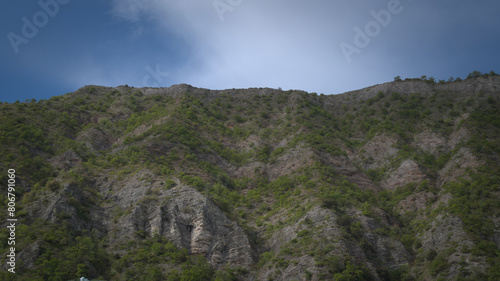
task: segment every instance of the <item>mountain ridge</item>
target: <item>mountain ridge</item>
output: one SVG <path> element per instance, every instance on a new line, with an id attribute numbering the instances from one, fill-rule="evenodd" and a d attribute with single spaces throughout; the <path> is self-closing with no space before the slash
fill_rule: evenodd
<path id="1" fill-rule="evenodd" d="M 19 179 L 18 216 L 23 226 L 18 229 L 20 273 L 18 279 L 66 280 L 80 275 L 109 280 L 363 280 L 497 280 L 500 270 L 499 249 L 500 239 L 498 161 L 500 76 L 491 74 L 450 82 L 435 82 L 423 79 L 409 79 L 381 84 L 337 95 L 321 95 L 302 91 L 265 88 L 210 90 L 181 84 L 166 88 L 147 88 L 86 86 L 72 93 L 42 101 L 0 105 L 3 170 L 16 169 Z M 13 277 L 4 271 L 1 276 L 6 280 Z M 7 181 L 2 174 L 2 189 Z M 4 227 L 0 237 L 8 235 Z"/>

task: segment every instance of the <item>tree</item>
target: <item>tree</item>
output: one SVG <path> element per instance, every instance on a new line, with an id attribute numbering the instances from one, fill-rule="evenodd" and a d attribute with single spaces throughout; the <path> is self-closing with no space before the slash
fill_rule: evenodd
<path id="1" fill-rule="evenodd" d="M 402 81 L 400 76 L 396 76 L 395 78 L 394 76 L 394 81 L 398 82 L 401 81 Z"/>
<path id="2" fill-rule="evenodd" d="M 87 275 L 88 268 L 87 265 L 83 264 L 84 263 L 79 263 L 77 266 L 77 274 L 76 272 L 77 277 L 82 277 Z"/>
<path id="3" fill-rule="evenodd" d="M 364 277 L 364 272 L 355 265 L 353 264 L 349 261 L 347 261 L 346 264 L 346 269 L 341 273 L 337 273 L 334 275 L 334 279 L 338 281 L 359 281 L 366 280 Z"/>
<path id="4" fill-rule="evenodd" d="M 482 75 L 480 71 L 473 71 L 473 72 L 468 74 L 467 79 L 480 77 Z"/>

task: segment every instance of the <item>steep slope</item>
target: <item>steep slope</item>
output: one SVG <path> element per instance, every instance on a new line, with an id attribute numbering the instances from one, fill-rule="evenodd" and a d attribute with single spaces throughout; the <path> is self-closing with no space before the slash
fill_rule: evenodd
<path id="1" fill-rule="evenodd" d="M 82 275 L 109 280 L 383 280 L 498 280 L 500 273 L 499 169 L 500 114 L 500 77 L 493 74 L 445 83 L 416 79 L 387 83 L 339 95 L 329 96 L 264 88 L 216 90 L 202 89 L 183 84 L 165 88 L 144 88 L 87 86 L 73 93 L 37 102 L 0 104 L 2 171 L 16 169 L 16 217 L 19 221 L 16 231 L 17 274 L 1 271 L 2 280 L 68 280 Z M 7 269 L 8 238 L 7 213 L 3 213 L 0 235 L 3 268 Z M 7 175 L 1 175 L 2 201 L 7 207 Z"/>

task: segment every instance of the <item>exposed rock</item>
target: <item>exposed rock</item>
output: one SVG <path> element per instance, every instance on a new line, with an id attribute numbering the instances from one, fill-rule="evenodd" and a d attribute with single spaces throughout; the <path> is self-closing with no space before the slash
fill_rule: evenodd
<path id="1" fill-rule="evenodd" d="M 311 235 L 318 237 L 322 237 L 326 240 L 330 240 L 333 238 L 340 238 L 343 232 L 336 223 L 336 215 L 330 211 L 317 206 L 309 210 L 305 216 L 292 225 L 286 226 L 273 234 L 267 241 L 266 248 L 273 253 L 277 253 L 294 239 L 298 239 L 298 233 L 303 230 L 310 230 Z M 258 273 L 257 280 L 267 280 L 277 275 L 280 280 L 305 280 L 305 270 L 309 271 L 312 275 L 312 280 L 319 280 L 318 276 L 322 271 L 316 264 L 314 256 L 305 254 L 297 257 L 296 263 L 289 264 L 281 273 L 277 273 L 275 267 L 263 267 Z M 340 247 L 339 252 L 346 252 L 346 247 L 339 244 L 335 244 Z"/>
<path id="2" fill-rule="evenodd" d="M 231 176 L 242 178 L 242 177 L 246 177 L 251 178 L 256 176 L 259 175 L 263 165 L 259 162 L 251 162 L 253 163 L 248 163 L 242 166 L 231 166 L 228 170 L 228 174 Z"/>
<path id="3" fill-rule="evenodd" d="M 425 175 L 420 169 L 418 165 L 415 161 L 407 159 L 408 160 L 403 161 L 401 165 L 389 175 L 388 179 L 381 184 L 384 188 L 393 190 L 397 188 L 397 187 L 401 187 L 406 185 L 410 183 L 415 183 L 420 182 L 426 179 Z"/>
<path id="4" fill-rule="evenodd" d="M 204 255 L 215 267 L 228 266 L 235 266 L 249 267 L 252 263 L 252 252 L 248 238 L 239 226 L 227 218 L 213 202 L 195 190 L 186 186 L 178 186 L 161 193 L 162 200 L 147 197 L 134 206 L 131 214 L 121 217 L 117 225 L 118 229 L 114 229 L 117 240 L 125 237 L 134 238 L 137 231 L 142 231 L 149 236 L 158 235 L 167 237 L 179 247 L 186 248 L 191 254 Z"/>
<path id="5" fill-rule="evenodd" d="M 483 257 L 474 256 L 464 249 L 470 250 L 475 244 L 464 231 L 464 223 L 457 217 L 450 214 L 439 214 L 432 221 L 428 227 L 418 238 L 421 242 L 422 246 L 420 250 L 424 253 L 428 253 L 433 250 L 437 253 L 441 253 L 447 250 L 452 245 L 458 245 L 456 250 L 451 256 L 447 257 L 447 261 L 450 266 L 449 271 L 449 278 L 454 279 L 462 274 L 460 268 L 462 268 L 470 271 L 474 268 L 480 267 L 483 271 L 485 261 Z"/>
<path id="6" fill-rule="evenodd" d="M 303 148 L 299 147 L 299 148 L 290 149 L 284 154 L 279 157 L 274 163 L 267 165 L 265 171 L 271 181 L 281 176 L 288 175 L 294 171 L 299 169 L 313 164 L 315 158 L 312 149 L 308 148 Z"/>
<path id="7" fill-rule="evenodd" d="M 67 150 L 66 152 L 51 159 L 50 162 L 54 167 L 59 168 L 64 170 L 68 170 L 73 167 L 81 163 L 83 159 L 76 152 L 72 150 Z"/>
<path id="8" fill-rule="evenodd" d="M 340 226 L 338 221 L 339 217 L 334 212 L 316 206 L 309 210 L 305 216 L 292 225 L 283 227 L 269 238 L 266 245 L 270 251 L 276 253 L 295 240 L 301 239 L 300 231 L 309 231 L 307 235 L 311 235 L 312 239 L 316 240 L 319 248 L 329 248 L 330 252 L 323 255 L 335 256 L 342 260 L 347 256 L 363 257 L 367 262 L 367 266 L 375 277 L 378 263 L 382 263 L 388 268 L 397 268 L 402 265 L 408 264 L 412 259 L 409 253 L 401 243 L 388 236 L 375 234 L 374 230 L 384 225 L 388 226 L 389 220 L 383 216 L 381 222 L 377 222 L 375 219 L 362 215 L 359 210 L 352 209 L 349 213 L 353 221 L 359 221 L 364 229 L 361 235 L 364 242 L 362 244 L 345 239 L 345 230 Z M 306 280 L 306 270 L 313 276 L 310 280 L 321 280 L 319 276 L 325 269 L 317 266 L 317 258 L 304 252 L 304 255 L 291 257 L 287 260 L 295 260 L 278 274 L 275 267 L 268 268 L 264 267 L 259 273 L 258 280 L 263 280 L 276 276 L 281 280 Z M 380 210 L 374 210 L 377 214 L 383 212 Z"/>
<path id="9" fill-rule="evenodd" d="M 492 237 L 492 242 L 493 242 L 498 246 L 500 247 L 500 218 L 495 216 L 496 217 L 491 217 L 489 218 L 493 223 L 495 226 L 494 233 Z"/>
<path id="10" fill-rule="evenodd" d="M 450 83 L 440 84 L 433 84 L 423 81 L 418 81 L 390 82 L 376 85 L 358 90 L 347 92 L 341 95 L 356 97 L 352 102 L 369 99 L 376 96 L 378 92 L 387 93 L 391 93 L 396 92 L 405 95 L 409 95 L 413 93 L 419 93 L 423 96 L 430 96 L 437 92 L 443 91 L 448 92 L 453 92 L 457 95 L 464 96 L 469 96 L 480 93 L 488 94 L 497 93 L 499 92 L 500 76 L 491 76 L 487 77 L 479 77 Z"/>
<path id="11" fill-rule="evenodd" d="M 396 156 L 399 150 L 393 146 L 396 144 L 396 139 L 392 137 L 386 135 L 381 134 L 375 136 L 364 145 L 363 145 L 359 151 L 359 155 L 356 159 L 358 163 L 362 164 L 364 169 L 374 169 L 382 167 L 388 164 L 392 158 Z M 361 157 L 365 159 L 365 161 L 361 161 Z"/>
<path id="12" fill-rule="evenodd" d="M 483 164 L 483 162 L 478 160 L 467 148 L 460 148 L 458 152 L 453 156 L 451 160 L 447 162 L 445 166 L 438 172 L 438 176 L 437 183 L 440 187 L 444 183 L 458 178 L 464 175 L 467 168 L 474 168 L 479 166 Z"/>
<path id="13" fill-rule="evenodd" d="M 460 247 L 470 247 L 475 246 L 473 242 L 468 236 L 463 229 L 464 226 L 462 221 L 457 217 L 450 214 L 445 215 L 440 213 L 431 223 L 428 230 L 419 237 L 422 243 L 422 248 L 426 251 L 433 249 L 437 252 L 445 251 L 445 247 L 448 247 L 449 243 L 453 241 L 459 243 Z"/>
<path id="14" fill-rule="evenodd" d="M 445 138 L 430 130 L 426 130 L 414 136 L 413 145 L 419 148 L 424 151 L 435 155 L 440 152 L 447 151 L 448 146 Z"/>
<path id="15" fill-rule="evenodd" d="M 412 258 L 407 250 L 400 241 L 398 241 L 388 236 L 376 234 L 375 230 L 383 226 L 388 226 L 388 221 L 381 220 L 381 223 L 370 217 L 362 215 L 360 211 L 356 210 L 357 215 L 356 216 L 367 231 L 363 231 L 363 238 L 371 244 L 372 250 L 366 250 L 370 247 L 365 246 L 364 253 L 370 261 L 375 258 L 382 262 L 387 268 L 397 268 L 410 262 Z M 373 269 L 376 268 L 376 264 L 371 261 Z"/>
<path id="16" fill-rule="evenodd" d="M 24 266 L 29 269 L 34 269 L 36 264 L 36 259 L 39 257 L 40 253 L 40 246 L 38 242 L 34 242 L 25 248 L 20 252 L 18 256 L 18 260 L 22 261 L 23 265 Z"/>
<path id="17" fill-rule="evenodd" d="M 86 209 L 85 206 L 88 205 L 89 197 L 85 195 L 81 187 L 75 182 L 63 183 L 63 188 L 54 195 L 47 197 L 51 199 L 46 206 L 38 206 L 41 212 L 41 218 L 56 223 L 60 222 L 61 219 L 70 223 L 74 229 L 79 230 L 97 228 L 103 231 L 104 229 L 101 222 L 105 221 L 105 217 L 100 209 L 93 206 L 92 211 Z"/>
<path id="18" fill-rule="evenodd" d="M 146 132 L 152 128 L 152 125 L 150 124 L 144 124 L 142 125 L 141 125 L 136 128 L 131 132 L 118 139 L 114 144 L 117 145 L 123 145 L 124 142 L 126 138 L 138 136 Z"/>
<path id="19" fill-rule="evenodd" d="M 281 176 L 288 175 L 294 171 L 312 164 L 315 160 L 315 153 L 309 148 L 297 147 L 286 151 L 283 155 L 279 156 L 273 163 L 267 164 L 259 162 L 252 162 L 239 166 L 228 165 L 227 168 L 229 175 L 237 177 L 244 177 L 253 178 L 259 176 L 264 176 L 272 180 L 273 180 Z"/>
<path id="20" fill-rule="evenodd" d="M 348 180 L 357 185 L 363 189 L 370 189 L 375 190 L 379 188 L 359 169 L 355 166 L 353 162 L 351 162 L 349 158 L 343 155 L 339 155 L 333 156 L 329 154 L 322 154 L 321 159 L 329 166 L 335 169 L 338 173 L 347 176 Z"/>
<path id="21" fill-rule="evenodd" d="M 427 206 L 428 202 L 432 201 L 436 196 L 431 192 L 419 192 L 413 194 L 402 200 L 397 204 L 395 208 L 398 214 L 402 215 L 408 212 L 413 213 L 417 212 L 420 210 L 424 210 Z"/>
<path id="22" fill-rule="evenodd" d="M 464 126 L 463 126 L 458 130 L 454 131 L 450 136 L 448 142 L 448 146 L 452 149 L 453 149 L 458 145 L 467 139 L 469 134 L 468 133 Z"/>
<path id="23" fill-rule="evenodd" d="M 423 81 L 412 81 L 412 82 L 390 83 L 392 82 L 377 85 L 358 90 L 348 92 L 343 95 L 350 95 L 354 96 L 358 100 L 365 100 L 376 96 L 378 92 L 386 93 L 390 93 L 395 92 L 408 95 L 411 93 L 420 93 L 425 96 L 430 96 L 433 92 L 433 88 L 430 84 Z"/>
<path id="24" fill-rule="evenodd" d="M 90 150 L 94 152 L 98 152 L 106 150 L 110 148 L 112 143 L 112 138 L 108 134 L 101 130 L 97 128 L 90 128 L 90 129 L 83 131 L 79 133 L 75 140 L 78 142 L 84 143 Z"/>

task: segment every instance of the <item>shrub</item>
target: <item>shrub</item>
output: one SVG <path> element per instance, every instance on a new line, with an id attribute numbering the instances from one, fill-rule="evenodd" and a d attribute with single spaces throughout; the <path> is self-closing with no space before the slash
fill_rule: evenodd
<path id="1" fill-rule="evenodd" d="M 339 281 L 362 281 L 367 280 L 365 277 L 365 273 L 359 268 L 355 265 L 353 264 L 349 261 L 346 262 L 345 270 L 340 273 L 338 273 L 334 274 L 334 280 Z"/>
<path id="2" fill-rule="evenodd" d="M 46 186 L 49 190 L 53 191 L 57 191 L 59 190 L 61 185 L 60 184 L 58 180 L 53 179 L 48 181 L 47 182 Z"/>
<path id="3" fill-rule="evenodd" d="M 166 181 L 165 179 L 165 187 L 163 188 L 168 189 L 175 187 L 177 185 L 175 181 L 171 179 L 167 179 Z"/>
<path id="4" fill-rule="evenodd" d="M 403 99 L 401 95 L 399 93 L 395 92 L 393 92 L 390 96 L 390 100 L 393 101 L 401 100 Z"/>
<path id="5" fill-rule="evenodd" d="M 234 118 L 236 122 L 241 123 L 247 122 L 246 121 L 246 119 L 240 116 L 241 115 L 236 115 Z"/>
<path id="6" fill-rule="evenodd" d="M 301 230 L 301 231 L 297 233 L 297 237 L 302 237 L 306 236 L 310 234 L 310 231 L 308 230 Z"/>
<path id="7" fill-rule="evenodd" d="M 263 252 L 265 253 L 261 254 L 258 265 L 261 267 L 269 262 L 273 257 L 273 253 L 271 252 Z"/>
<path id="8" fill-rule="evenodd" d="M 441 252 L 443 253 L 438 254 L 431 263 L 430 266 L 430 271 L 433 276 L 435 276 L 444 271 L 449 267 L 449 265 L 447 261 L 447 253 L 445 252 Z"/>

